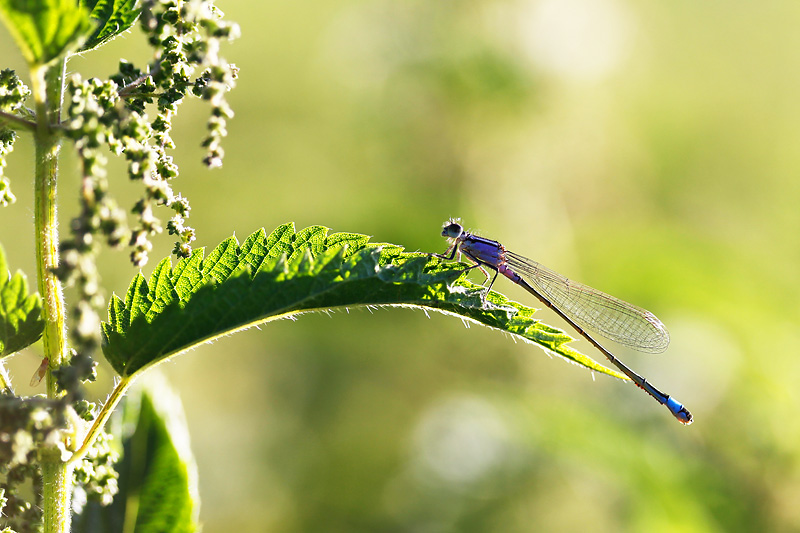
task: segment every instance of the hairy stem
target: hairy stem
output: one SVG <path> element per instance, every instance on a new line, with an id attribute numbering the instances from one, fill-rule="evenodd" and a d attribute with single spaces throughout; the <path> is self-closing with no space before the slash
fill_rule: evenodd
<path id="1" fill-rule="evenodd" d="M 43 491 L 44 533 L 69 533 L 71 524 L 71 510 L 72 466 L 57 459 L 49 460 L 42 458 Z"/>
<path id="2" fill-rule="evenodd" d="M 47 397 L 53 399 L 58 396 L 58 388 L 52 370 L 66 364 L 65 355 L 66 347 L 65 308 L 61 285 L 52 270 L 58 265 L 58 241 L 56 203 L 60 139 L 54 128 L 60 121 L 63 64 L 54 68 L 39 66 L 32 70 L 32 88 L 36 105 L 35 158 L 35 239 L 38 289 L 43 299 L 43 316 L 45 323 L 43 338 L 44 356 L 50 360 L 47 375 Z M 72 488 L 71 467 L 53 450 L 46 450 L 41 454 L 43 481 L 44 533 L 68 533 L 70 529 L 70 499 Z"/>
<path id="3" fill-rule="evenodd" d="M 132 378 L 127 377 L 120 380 L 112 391 L 95 419 L 93 424 L 87 433 L 82 444 L 69 460 L 69 464 L 73 464 L 83 458 L 91 447 L 110 416 L 132 382 Z"/>
<path id="4" fill-rule="evenodd" d="M 51 118 L 57 118 L 59 100 L 53 102 L 48 85 L 53 82 L 60 84 L 60 79 L 51 81 L 46 68 L 41 66 L 34 74 L 33 84 L 37 110 L 37 129 L 35 135 L 36 154 L 35 165 L 35 228 L 37 275 L 39 291 L 43 298 L 45 327 L 43 339 L 45 357 L 49 358 L 51 369 L 60 367 L 63 363 L 65 351 L 65 309 L 61 285 L 52 270 L 58 265 L 58 238 L 56 205 L 58 169 L 58 157 L 60 149 L 60 139 L 51 126 Z M 57 393 L 56 384 L 51 372 L 47 373 L 47 394 L 49 398 L 55 398 Z"/>

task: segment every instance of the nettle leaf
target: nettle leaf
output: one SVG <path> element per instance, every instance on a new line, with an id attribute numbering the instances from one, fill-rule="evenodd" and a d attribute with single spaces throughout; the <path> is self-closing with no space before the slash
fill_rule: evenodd
<path id="1" fill-rule="evenodd" d="M 72 531 L 76 533 L 98 533 L 112 531 L 130 531 L 134 533 L 190 533 L 198 531 L 199 502 L 196 464 L 190 448 L 188 429 L 179 397 L 162 376 L 155 374 L 127 393 L 121 404 L 121 409 L 114 414 L 109 422 L 109 431 L 116 437 L 114 442 L 121 443 L 121 457 L 115 468 L 119 472 L 118 493 L 111 504 L 105 507 L 96 501 L 90 501 L 81 512 L 73 517 Z"/>
<path id="2" fill-rule="evenodd" d="M 363 306 L 400 306 L 430 309 L 454 315 L 504 331 L 587 368 L 623 379 L 628 379 L 566 345 L 573 339 L 561 330 L 546 325 L 533 318 L 535 311 L 494 292 L 485 295 L 485 288 L 467 281 L 464 264 L 448 263 L 427 254 L 404 252 L 401 246 L 369 243 L 367 236 L 349 233 L 328 234 L 327 227 L 313 226 L 296 232 L 292 223 L 279 227 L 269 235 L 262 229 L 251 235 L 240 245 L 234 237 L 228 238 L 205 257 L 201 248 L 172 268 L 170 258 L 162 260 L 147 280 L 140 274 L 132 281 L 124 300 L 114 295 L 109 304 L 109 317 L 103 328 L 105 356 L 120 376 L 127 377 L 204 342 L 266 322 L 304 312 Z"/>
<path id="3" fill-rule="evenodd" d="M 141 10 L 136 8 L 137 0 L 81 0 L 81 4 L 90 12 L 90 17 L 96 24 L 95 30 L 88 38 L 80 50 L 85 51 L 94 49 L 104 44 L 120 34 L 128 30 L 135 23 L 139 16 Z"/>
<path id="4" fill-rule="evenodd" d="M 14 353 L 34 343 L 42 336 L 44 325 L 41 300 L 38 294 L 29 294 L 26 277 L 22 272 L 16 272 L 12 277 L 7 266 L 5 253 L 0 245 L 0 358 Z"/>
<path id="5" fill-rule="evenodd" d="M 67 50 L 76 48 L 92 28 L 88 12 L 74 0 L 0 0 L 0 15 L 26 59 L 31 65 L 44 64 L 63 55 Z"/>

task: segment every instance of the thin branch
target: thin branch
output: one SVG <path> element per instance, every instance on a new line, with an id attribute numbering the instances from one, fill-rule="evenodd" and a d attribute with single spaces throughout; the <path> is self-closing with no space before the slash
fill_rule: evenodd
<path id="1" fill-rule="evenodd" d="M 87 433 L 82 444 L 67 462 L 71 465 L 83 458 L 91 447 L 117 405 L 132 382 L 131 377 L 125 377 L 120 380 L 112 391 L 95 419 L 93 424 Z"/>
<path id="2" fill-rule="evenodd" d="M 17 126 L 21 129 L 25 129 L 32 132 L 35 131 L 37 126 L 35 122 L 30 121 L 16 115 L 2 111 L 0 111 L 0 122 L 8 123 L 12 127 Z"/>
<path id="3" fill-rule="evenodd" d="M 130 96 L 132 91 L 137 87 L 142 84 L 145 80 L 151 76 L 151 74 L 144 74 L 132 82 L 122 88 L 118 92 L 120 98 L 124 98 Z"/>
<path id="4" fill-rule="evenodd" d="M 118 92 L 119 96 L 122 98 L 129 96 L 132 91 L 151 77 L 161 70 L 160 62 L 156 62 L 152 69 L 147 69 L 150 71 L 143 74 L 138 78 L 120 89 Z"/>

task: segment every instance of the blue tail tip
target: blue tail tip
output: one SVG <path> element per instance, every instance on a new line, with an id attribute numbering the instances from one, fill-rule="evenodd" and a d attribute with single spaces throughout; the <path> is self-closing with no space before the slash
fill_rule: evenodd
<path id="1" fill-rule="evenodd" d="M 670 411 L 678 420 L 680 422 L 685 425 L 689 425 L 693 422 L 693 418 L 690 412 L 679 402 L 673 399 L 668 397 L 665 404 Z"/>

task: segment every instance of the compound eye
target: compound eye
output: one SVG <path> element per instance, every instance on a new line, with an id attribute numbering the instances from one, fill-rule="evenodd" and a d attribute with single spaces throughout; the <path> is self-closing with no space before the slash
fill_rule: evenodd
<path id="1" fill-rule="evenodd" d="M 450 222 L 445 224 L 442 231 L 442 236 L 449 238 L 458 238 L 463 232 L 463 227 L 459 224 L 455 222 Z"/>

